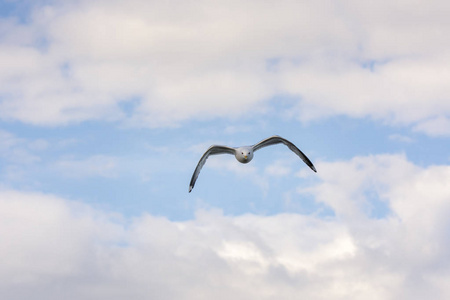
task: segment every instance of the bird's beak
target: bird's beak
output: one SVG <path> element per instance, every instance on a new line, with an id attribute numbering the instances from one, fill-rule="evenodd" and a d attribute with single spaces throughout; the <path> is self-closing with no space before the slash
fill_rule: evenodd
<path id="1" fill-rule="evenodd" d="M 244 156 L 245 159 L 247 159 L 247 156 Z"/>

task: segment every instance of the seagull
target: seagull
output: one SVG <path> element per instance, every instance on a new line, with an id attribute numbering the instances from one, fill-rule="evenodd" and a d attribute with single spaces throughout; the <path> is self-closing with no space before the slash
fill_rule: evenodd
<path id="1" fill-rule="evenodd" d="M 189 194 L 193 188 L 201 170 L 210 155 L 225 154 L 230 154 L 234 155 L 237 160 L 241 163 L 245 164 L 249 162 L 253 159 L 253 153 L 258 150 L 264 147 L 281 143 L 285 145 L 297 155 L 315 172 L 318 172 L 312 163 L 304 153 L 297 148 L 294 144 L 287 140 L 279 136 L 276 135 L 263 140 L 258 143 L 251 146 L 235 147 L 231 147 L 219 145 L 213 145 L 204 153 L 200 159 L 196 168 L 192 176 L 189 187 Z"/>

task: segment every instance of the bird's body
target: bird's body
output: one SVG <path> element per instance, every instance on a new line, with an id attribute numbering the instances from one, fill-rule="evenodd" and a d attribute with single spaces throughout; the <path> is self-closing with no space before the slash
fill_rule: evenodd
<path id="1" fill-rule="evenodd" d="M 236 147 L 237 148 L 231 147 L 218 145 L 214 145 L 209 148 L 203 155 L 200 160 L 192 176 L 189 188 L 189 192 L 191 192 L 194 186 L 199 174 L 201 169 L 210 155 L 225 154 L 230 154 L 234 155 L 237 160 L 242 163 L 246 163 L 250 162 L 253 158 L 254 152 L 264 147 L 281 143 L 285 144 L 286 146 L 296 154 L 315 172 L 317 172 L 313 164 L 294 144 L 287 140 L 279 136 L 272 136 L 254 145 L 250 146 Z"/>

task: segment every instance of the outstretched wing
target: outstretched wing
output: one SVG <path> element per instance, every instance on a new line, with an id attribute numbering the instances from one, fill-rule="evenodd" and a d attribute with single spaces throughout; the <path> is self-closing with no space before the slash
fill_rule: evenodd
<path id="1" fill-rule="evenodd" d="M 276 136 L 273 136 L 263 140 L 256 144 L 252 146 L 254 152 L 264 147 L 281 143 L 285 145 L 302 159 L 314 172 L 318 172 L 312 163 L 304 153 L 297 148 L 294 144 L 287 140 L 279 136 L 274 135 Z"/>
<path id="2" fill-rule="evenodd" d="M 189 188 L 189 192 L 191 192 L 202 168 L 206 162 L 207 158 L 211 155 L 223 154 L 226 153 L 235 155 L 235 149 L 230 147 L 217 145 L 213 145 L 205 152 L 199 161 L 197 166 L 193 174 L 191 179 Z"/>

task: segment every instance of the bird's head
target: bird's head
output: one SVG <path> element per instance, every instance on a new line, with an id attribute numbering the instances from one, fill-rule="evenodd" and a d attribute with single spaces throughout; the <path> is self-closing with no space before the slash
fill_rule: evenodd
<path id="1" fill-rule="evenodd" d="M 251 161 L 253 157 L 253 152 L 251 148 L 247 147 L 240 147 L 242 148 L 238 148 L 235 154 L 236 159 L 240 162 L 243 163 L 247 163 Z"/>

